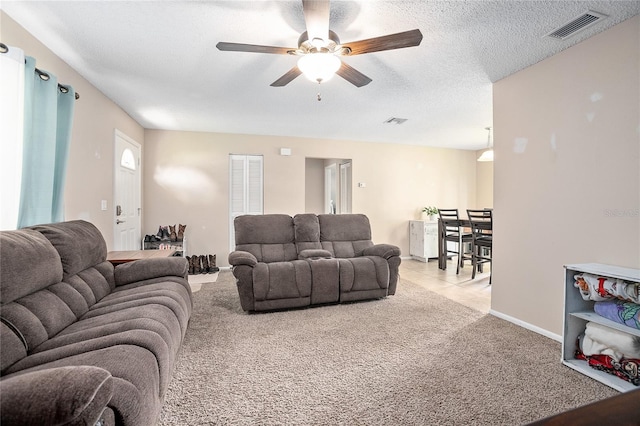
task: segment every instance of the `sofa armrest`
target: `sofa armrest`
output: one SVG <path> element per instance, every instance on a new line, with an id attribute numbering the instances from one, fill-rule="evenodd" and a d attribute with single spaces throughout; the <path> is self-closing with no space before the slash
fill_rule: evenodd
<path id="1" fill-rule="evenodd" d="M 0 424 L 7 425 L 58 424 L 73 425 L 94 425 L 99 421 L 113 394 L 112 376 L 109 372 L 101 368 L 90 366 L 76 366 L 45 369 L 12 376 L 0 381 Z"/>
<path id="2" fill-rule="evenodd" d="M 249 252 L 243 251 L 234 251 L 229 254 L 228 259 L 229 264 L 233 266 L 244 265 L 251 266 L 251 267 L 255 266 L 258 262 L 255 256 Z"/>
<path id="3" fill-rule="evenodd" d="M 363 250 L 363 255 L 368 256 L 377 256 L 382 257 L 388 260 L 390 258 L 394 256 L 400 256 L 400 249 L 396 246 L 389 244 L 376 244 Z"/>
<path id="4" fill-rule="evenodd" d="M 166 276 L 177 276 L 186 279 L 188 278 L 188 262 L 184 257 L 177 257 L 155 258 L 143 259 L 121 264 L 115 267 L 114 274 L 116 287 L 134 282 Z"/>
<path id="5" fill-rule="evenodd" d="M 333 257 L 330 252 L 326 250 L 320 249 L 307 249 L 301 251 L 298 256 L 299 260 L 327 258 L 328 259 Z"/>

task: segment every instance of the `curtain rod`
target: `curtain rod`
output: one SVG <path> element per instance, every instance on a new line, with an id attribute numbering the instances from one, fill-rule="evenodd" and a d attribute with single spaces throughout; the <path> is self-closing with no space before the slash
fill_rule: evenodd
<path id="1" fill-rule="evenodd" d="M 46 81 L 48 81 L 50 77 L 46 72 L 44 72 L 37 68 L 35 68 L 35 72 L 39 75 L 40 78 Z M 6 53 L 10 50 L 9 49 L 5 44 L 0 42 L 0 53 Z M 69 88 L 59 83 L 58 84 L 58 89 L 63 93 L 68 93 L 69 89 Z M 75 98 L 77 101 L 80 97 L 80 96 L 78 92 L 75 92 Z"/>

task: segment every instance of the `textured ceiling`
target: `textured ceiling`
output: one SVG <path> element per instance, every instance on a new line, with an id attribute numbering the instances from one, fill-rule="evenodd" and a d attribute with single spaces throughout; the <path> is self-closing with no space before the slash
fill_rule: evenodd
<path id="1" fill-rule="evenodd" d="M 331 1 L 330 27 L 344 43 L 419 28 L 424 36 L 421 46 L 349 57 L 342 60 L 374 80 L 360 89 L 337 77 L 319 86 L 301 76 L 282 89 L 268 86 L 296 64 L 295 56 L 218 51 L 215 46 L 218 41 L 296 47 L 299 34 L 305 30 L 301 1 L 2 1 L 2 9 L 146 128 L 324 138 L 412 144 L 477 150 L 487 146 L 487 133 L 484 128 L 492 125 L 492 83 L 535 63 L 639 13 L 640 1 Z M 558 41 L 544 35 L 590 9 L 610 16 L 566 41 Z M 407 118 L 404 124 L 382 124 L 390 117 Z M 319 90 L 323 96 L 320 102 L 315 98 Z"/>

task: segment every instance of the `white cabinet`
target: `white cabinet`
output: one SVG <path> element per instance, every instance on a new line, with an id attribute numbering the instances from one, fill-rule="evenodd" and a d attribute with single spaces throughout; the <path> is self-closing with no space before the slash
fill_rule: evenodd
<path id="1" fill-rule="evenodd" d="M 584 332 L 587 322 L 593 322 L 636 336 L 640 336 L 640 330 L 609 320 L 599 315 L 594 312 L 594 302 L 583 300 L 578 289 L 574 285 L 574 275 L 582 272 L 609 278 L 617 278 L 632 282 L 640 282 L 640 270 L 593 263 L 586 264 L 573 264 L 565 265 L 565 292 L 564 325 L 562 348 L 562 362 L 567 366 L 622 392 L 640 388 L 631 383 L 603 371 L 597 370 L 589 366 L 586 361 L 575 359 L 576 341 L 578 336 Z"/>
<path id="2" fill-rule="evenodd" d="M 438 222 L 436 221 L 410 220 L 410 254 L 413 259 L 426 262 L 431 258 L 438 258 Z"/>

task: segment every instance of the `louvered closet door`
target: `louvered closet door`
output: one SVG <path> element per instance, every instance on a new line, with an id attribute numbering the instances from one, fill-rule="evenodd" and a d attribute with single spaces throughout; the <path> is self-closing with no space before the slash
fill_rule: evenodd
<path id="1" fill-rule="evenodd" d="M 256 155 L 230 155 L 230 235 L 230 251 L 235 250 L 235 243 L 234 220 L 239 215 L 252 214 L 258 215 L 263 214 L 263 157 Z"/>

